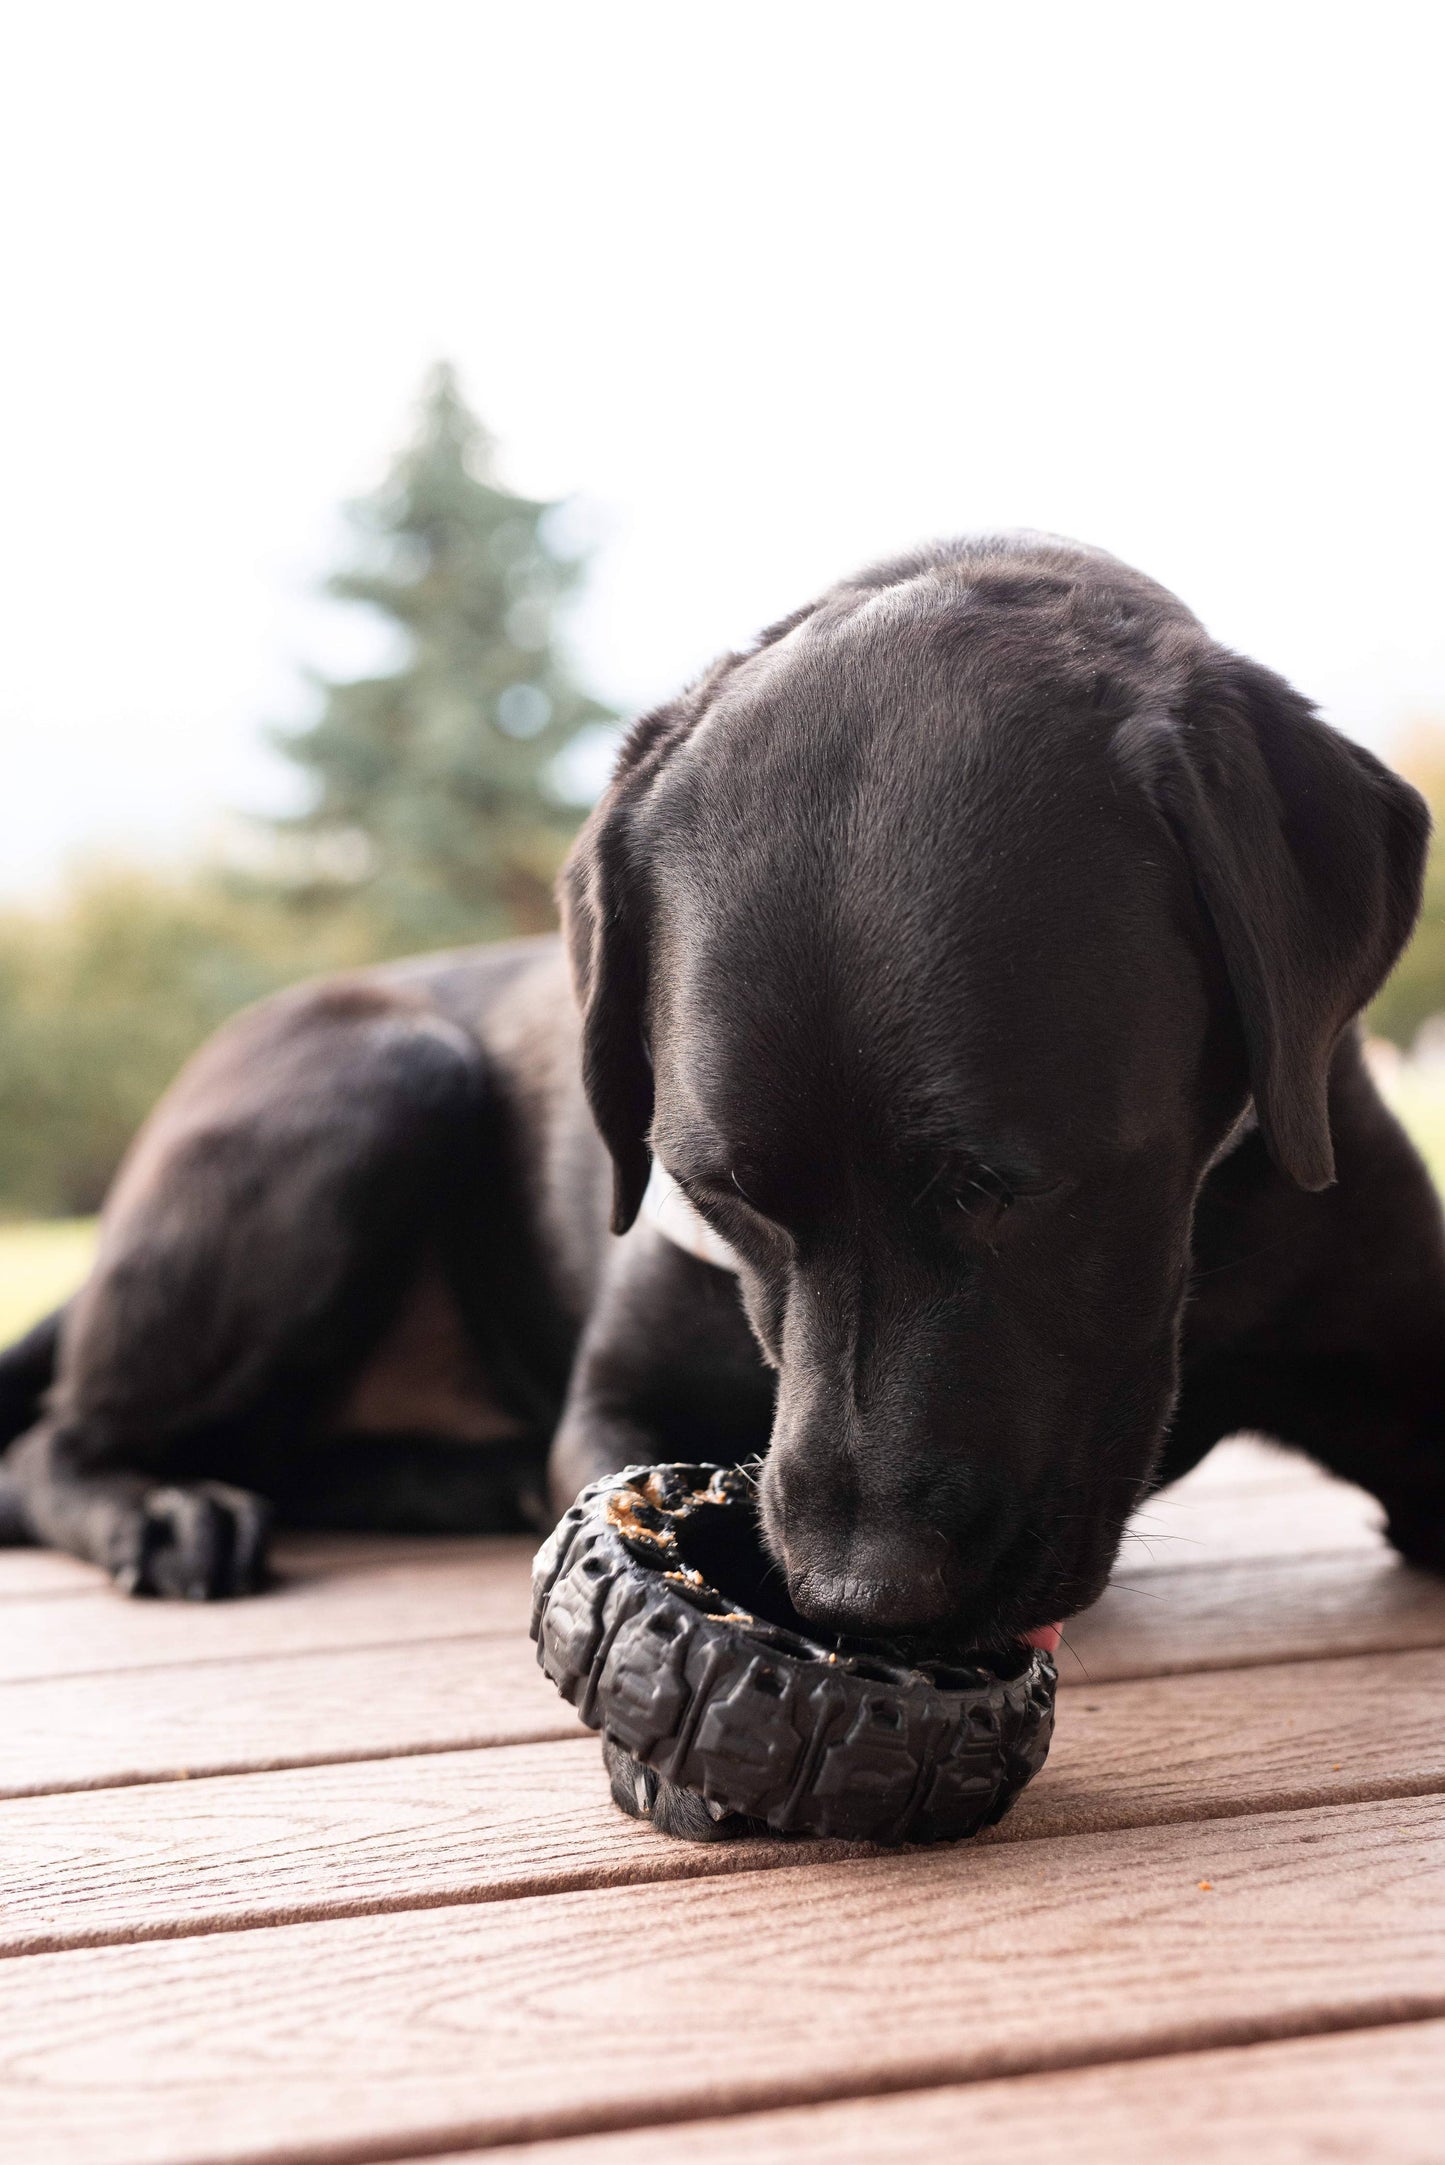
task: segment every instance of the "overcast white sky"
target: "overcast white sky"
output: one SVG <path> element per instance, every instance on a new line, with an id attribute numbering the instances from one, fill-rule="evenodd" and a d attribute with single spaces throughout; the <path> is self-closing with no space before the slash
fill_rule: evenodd
<path id="1" fill-rule="evenodd" d="M 1432 5 L 1115 4 L 617 0 L 271 0 L 46 4 L 11 10 L 0 61 L 0 172 L 7 327 L 0 350 L 0 888 L 34 892 L 89 848 L 166 856 L 198 845 L 219 810 L 281 803 L 289 786 L 259 727 L 306 711 L 301 665 L 362 662 L 366 643 L 311 596 L 338 547 L 335 506 L 377 480 L 431 359 L 448 354 L 503 448 L 504 478 L 532 493 L 580 492 L 605 539 L 574 640 L 597 690 L 629 707 L 649 700 L 855 562 L 933 533 L 1037 525 L 1105 544 L 1176 586 L 1219 634 L 1293 676 L 1339 723 L 1381 745 L 1415 714 L 1445 714 L 1439 9 Z"/>

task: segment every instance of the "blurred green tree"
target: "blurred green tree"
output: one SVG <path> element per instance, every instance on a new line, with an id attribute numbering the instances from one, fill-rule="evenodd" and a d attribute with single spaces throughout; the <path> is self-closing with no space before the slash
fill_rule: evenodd
<path id="1" fill-rule="evenodd" d="M 1445 725 L 1425 722 L 1412 731 L 1394 752 L 1393 763 L 1427 798 L 1435 823 L 1420 920 L 1409 947 L 1369 1011 L 1368 1020 L 1371 1030 L 1408 1049 L 1424 1021 L 1445 1013 Z"/>
<path id="2" fill-rule="evenodd" d="M 555 618 L 584 567 L 555 541 L 551 506 L 507 493 L 492 478 L 490 442 L 443 366 L 427 384 L 415 437 L 380 490 L 353 510 L 358 555 L 330 591 L 376 612 L 401 635 L 403 657 L 393 672 L 357 681 L 323 682 L 319 719 L 282 742 L 312 781 L 312 803 L 261 852 L 172 879 L 138 870 L 93 868 L 43 908 L 0 907 L 0 1212 L 85 1213 L 96 1206 L 130 1137 L 188 1054 L 234 1010 L 298 978 L 404 950 L 537 929 L 552 922 L 551 881 L 580 813 L 553 787 L 554 762 L 580 731 L 615 718 L 576 686 L 556 641 Z"/>
<path id="3" fill-rule="evenodd" d="M 584 567 L 551 538 L 553 505 L 513 495 L 495 481 L 490 438 L 464 402 L 450 366 L 436 367 L 423 394 L 417 433 L 378 492 L 350 508 L 359 546 L 357 560 L 328 583 L 332 595 L 378 612 L 402 637 L 404 656 L 392 672 L 346 681 L 320 680 L 325 704 L 314 723 L 277 739 L 312 781 L 313 802 L 286 826 L 303 867 L 292 897 L 301 902 L 360 896 L 391 952 L 542 929 L 554 922 L 551 885 L 580 812 L 560 798 L 552 778 L 558 756 L 582 730 L 616 718 L 577 686 L 557 642 L 556 615 Z"/>
<path id="4" fill-rule="evenodd" d="M 171 880 L 137 870 L 100 868 L 83 876 L 55 903 L 41 910 L 0 909 L 0 1211 L 69 1215 L 96 1209 L 130 1137 L 187 1056 L 233 1011 L 299 977 L 364 961 L 374 948 L 374 933 L 359 912 L 331 911 L 315 922 L 300 921 L 279 899 L 239 889 L 221 873 L 203 872 Z"/>

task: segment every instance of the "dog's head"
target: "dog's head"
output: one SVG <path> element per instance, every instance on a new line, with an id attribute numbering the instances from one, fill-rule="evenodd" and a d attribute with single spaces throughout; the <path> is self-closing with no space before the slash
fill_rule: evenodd
<path id="1" fill-rule="evenodd" d="M 800 1611 L 835 1628 L 946 1627 L 997 1640 L 1075 1612 L 1102 1587 L 1125 1519 L 1154 1466 L 1175 1390 L 1194 1201 L 1205 1175 L 1253 1109 L 1279 1173 L 1308 1190 L 1332 1180 L 1326 1077 L 1339 1035 L 1394 962 L 1417 908 L 1428 820 L 1417 796 L 1268 672 L 1218 648 L 1172 596 L 1105 556 L 1030 540 L 946 547 L 861 576 L 719 665 L 687 698 L 638 725 L 564 875 L 564 911 L 584 1025 L 585 1086 L 615 1166 L 616 1230 L 632 1224 L 654 1153 L 739 1256 L 748 1317 L 778 1377 L 777 1419 L 761 1485 L 765 1528 Z"/>

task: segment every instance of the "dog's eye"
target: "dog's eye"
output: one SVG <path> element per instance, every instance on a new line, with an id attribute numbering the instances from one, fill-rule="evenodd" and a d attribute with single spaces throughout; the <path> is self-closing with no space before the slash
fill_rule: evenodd
<path id="1" fill-rule="evenodd" d="M 947 1162 L 928 1179 L 915 1199 L 915 1209 L 933 1225 L 937 1234 L 951 1247 L 989 1241 L 1018 1200 L 1021 1190 L 1014 1180 L 981 1160 L 970 1159 Z"/>
<path id="2" fill-rule="evenodd" d="M 694 1206 L 729 1239 L 737 1241 L 746 1249 L 756 1244 L 760 1236 L 766 1241 L 786 1244 L 787 1236 L 774 1217 L 748 1189 L 744 1178 L 730 1171 L 702 1178 L 696 1177 L 678 1183 Z"/>
<path id="3" fill-rule="evenodd" d="M 949 1245 L 981 1243 L 990 1249 L 1008 1214 L 1021 1205 L 1029 1205 L 1051 1195 L 1064 1192 L 1068 1182 L 1044 1177 L 1032 1170 L 1003 1173 L 981 1161 L 953 1167 L 928 1191 L 935 1225 Z"/>
<path id="4" fill-rule="evenodd" d="M 990 1168 L 980 1165 L 949 1181 L 945 1191 L 948 1200 L 954 1208 L 978 1223 L 992 1224 L 1011 1208 L 1016 1199 L 1015 1192 L 1004 1179 Z"/>

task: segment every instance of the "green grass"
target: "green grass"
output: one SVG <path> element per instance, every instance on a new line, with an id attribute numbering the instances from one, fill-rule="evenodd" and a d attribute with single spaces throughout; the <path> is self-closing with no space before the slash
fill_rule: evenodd
<path id="1" fill-rule="evenodd" d="M 0 1222 L 0 1345 L 6 1344 L 73 1292 L 85 1276 L 95 1241 L 95 1220 L 69 1220 Z M 1424 1155 L 1438 1184 L 1445 1190 L 1445 1073 L 1408 1067 L 1384 1081 L 1385 1093 Z"/>

